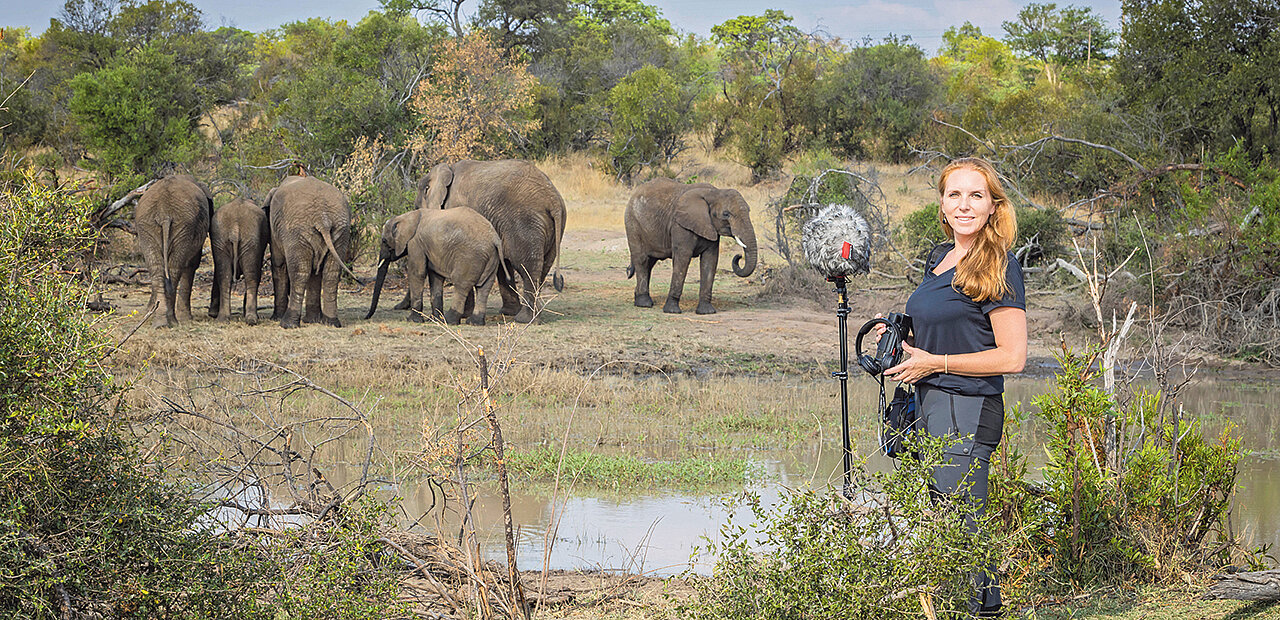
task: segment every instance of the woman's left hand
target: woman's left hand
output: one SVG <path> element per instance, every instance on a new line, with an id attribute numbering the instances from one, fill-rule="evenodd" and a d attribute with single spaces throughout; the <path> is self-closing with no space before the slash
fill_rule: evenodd
<path id="1" fill-rule="evenodd" d="M 909 356 L 897 365 L 886 370 L 884 374 L 891 380 L 912 384 L 941 370 L 941 357 L 907 344 L 903 343 L 904 354 Z"/>

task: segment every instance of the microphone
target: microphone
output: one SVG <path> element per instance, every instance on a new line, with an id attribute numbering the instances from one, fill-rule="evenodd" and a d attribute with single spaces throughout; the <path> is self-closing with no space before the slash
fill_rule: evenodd
<path id="1" fill-rule="evenodd" d="M 832 204 L 821 208 L 818 214 L 804 224 L 801 231 L 801 243 L 804 256 L 808 263 L 829 280 L 870 272 L 871 235 L 870 228 L 865 218 L 852 207 L 840 204 Z"/>

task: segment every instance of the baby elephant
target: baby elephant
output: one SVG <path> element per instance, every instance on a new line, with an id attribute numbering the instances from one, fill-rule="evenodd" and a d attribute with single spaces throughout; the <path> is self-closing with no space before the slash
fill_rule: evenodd
<path id="1" fill-rule="evenodd" d="M 429 279 L 432 313 L 436 318 L 442 315 L 447 324 L 458 325 L 463 315 L 469 314 L 468 322 L 473 325 L 484 325 L 487 298 L 499 268 L 504 265 L 500 238 L 490 222 L 476 211 L 466 207 L 442 210 L 436 209 L 419 209 L 394 217 L 385 224 L 380 245 L 379 265 L 371 307 L 366 319 L 373 316 L 390 263 L 403 257 L 408 257 L 407 271 L 411 304 L 409 318 L 413 322 L 424 321 L 422 296 L 424 283 Z M 454 285 L 453 299 L 447 312 L 443 308 L 443 290 L 446 279 Z"/>
<path id="2" fill-rule="evenodd" d="M 232 285 L 242 276 L 245 281 L 244 310 L 245 321 L 252 326 L 258 323 L 258 307 L 257 298 L 262 272 L 264 254 L 270 238 L 269 224 L 266 212 L 249 199 L 239 198 L 218 209 L 213 217 L 210 231 L 214 268 L 214 280 L 208 314 L 220 321 L 229 321 L 231 314 L 230 304 Z"/>

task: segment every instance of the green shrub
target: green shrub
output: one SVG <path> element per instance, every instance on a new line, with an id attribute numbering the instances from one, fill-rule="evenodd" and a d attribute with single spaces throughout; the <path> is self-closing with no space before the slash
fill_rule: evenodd
<path id="1" fill-rule="evenodd" d="M 911 212 L 902 219 L 895 232 L 898 245 L 906 255 L 923 261 L 930 250 L 938 244 L 947 241 L 946 237 L 938 220 L 938 203 L 933 202 Z"/>
<path id="2" fill-rule="evenodd" d="M 6 577 L 0 581 L 0 607 L 26 617 L 97 615 L 108 617 L 224 617 L 241 615 L 255 573 L 232 553 L 225 552 L 201 520 L 207 508 L 191 501 L 184 489 L 163 482 L 162 472 L 138 453 L 136 442 L 114 423 L 122 386 L 102 364 L 114 344 L 85 318 L 86 291 L 76 279 L 66 275 L 95 238 L 88 226 L 89 202 L 39 184 L 29 175 L 21 186 L 2 188 L 0 203 L 0 562 Z"/>
<path id="3" fill-rule="evenodd" d="M 720 531 L 721 542 L 711 545 L 717 559 L 711 578 L 693 578 L 696 597 L 681 609 L 682 617 L 702 619 L 773 618 L 902 618 L 920 613 L 920 592 L 930 595 L 942 615 L 961 615 L 974 588 L 969 576 L 994 562 L 999 546 L 982 530 L 971 534 L 964 523 L 972 508 L 966 502 L 947 499 L 934 503 L 926 490 L 931 468 L 941 461 L 942 442 L 925 437 L 916 443 L 920 459 L 904 458 L 891 473 L 869 474 L 860 469 L 854 486 L 860 490 L 851 502 L 833 493 L 808 489 L 788 493 L 775 509 L 762 506 L 758 497 L 747 497 L 756 522 L 750 528 L 730 521 Z"/>
<path id="4" fill-rule="evenodd" d="M 1051 208 L 1042 209 L 1030 207 L 1019 206 L 1014 208 L 1018 226 L 1018 238 L 1014 245 L 1015 251 L 1024 246 L 1030 247 L 1020 258 L 1022 266 L 1027 267 L 1052 261 L 1065 255 L 1069 234 L 1066 224 L 1060 212 Z"/>
<path id="5" fill-rule="evenodd" d="M 265 600 L 255 604 L 256 610 L 275 618 L 320 618 L 340 620 L 376 619 L 405 617 L 409 615 L 406 603 L 398 601 L 399 585 L 394 563 L 375 561 L 384 555 L 383 545 L 379 542 L 388 509 L 387 505 L 367 497 L 345 505 L 336 520 L 288 530 L 286 541 L 271 543 L 260 562 L 279 571 L 264 582 Z"/>
<path id="6" fill-rule="evenodd" d="M 1139 394 L 1128 408 L 1118 411 L 1111 396 L 1093 384 L 1096 349 L 1084 355 L 1063 352 L 1055 389 L 1034 400 L 1048 429 L 1043 484 L 1028 483 L 1026 459 L 1007 437 L 993 461 L 990 510 L 1015 543 L 1011 548 L 1011 582 L 1056 590 L 1055 583 L 1088 586 L 1137 579 L 1154 583 L 1179 577 L 1183 571 L 1224 564 L 1235 542 L 1226 537 L 1225 520 L 1243 451 L 1240 438 L 1227 429 L 1216 441 L 1205 440 L 1197 422 L 1159 413 L 1160 395 Z M 1119 454 L 1107 454 L 1107 417 L 1114 416 Z M 1015 425 L 1024 418 L 1017 409 L 1007 421 Z"/>

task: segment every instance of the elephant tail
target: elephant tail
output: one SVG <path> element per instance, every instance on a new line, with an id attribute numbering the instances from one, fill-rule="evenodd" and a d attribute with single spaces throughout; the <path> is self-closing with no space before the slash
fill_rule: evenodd
<path id="1" fill-rule="evenodd" d="M 627 279 L 631 279 L 635 274 L 635 270 L 634 265 L 628 264 L 626 269 Z"/>
<path id="2" fill-rule="evenodd" d="M 243 269 L 241 266 L 241 242 L 238 235 L 234 235 L 231 241 L 231 247 L 230 282 L 235 283 L 242 274 Z"/>
<path id="3" fill-rule="evenodd" d="M 552 282 L 554 289 L 558 292 L 563 292 L 565 285 L 565 280 L 561 270 L 560 262 L 561 250 L 561 244 L 566 223 L 564 216 L 565 212 L 562 207 L 560 214 L 561 216 L 556 223 L 557 228 L 556 232 L 555 249 L 556 253 L 553 271 L 552 272 Z"/>
<path id="4" fill-rule="evenodd" d="M 166 297 L 171 297 L 176 293 L 170 270 L 170 238 L 172 223 L 171 218 L 165 218 L 161 224 L 162 229 L 161 242 L 161 257 L 164 268 L 163 278 L 164 289 Z"/>
<path id="5" fill-rule="evenodd" d="M 502 271 L 501 276 L 509 282 L 515 283 L 516 274 L 513 267 L 508 265 L 503 252 L 501 239 L 495 235 L 494 242 L 498 259 L 498 270 Z"/>
<path id="6" fill-rule="evenodd" d="M 330 252 L 334 259 L 356 282 L 361 282 L 358 276 L 352 272 L 342 259 L 340 254 L 335 248 L 328 227 L 322 224 L 317 224 L 316 227 L 323 239 L 329 252 Z"/>

